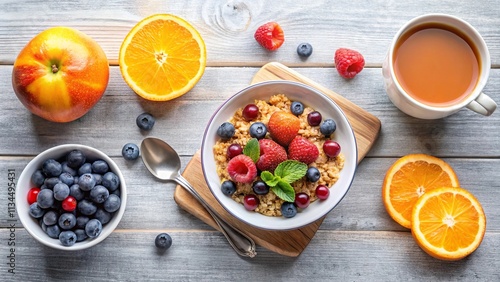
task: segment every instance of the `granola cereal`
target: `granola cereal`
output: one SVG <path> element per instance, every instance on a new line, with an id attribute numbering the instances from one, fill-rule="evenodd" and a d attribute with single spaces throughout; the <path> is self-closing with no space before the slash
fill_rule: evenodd
<path id="1" fill-rule="evenodd" d="M 242 114 L 243 108 L 239 108 L 229 122 L 233 124 L 235 128 L 235 135 L 229 140 L 218 140 L 213 148 L 217 171 L 221 183 L 226 180 L 231 180 L 227 168 L 228 161 L 227 154 L 227 148 L 232 144 L 236 143 L 244 147 L 251 138 L 249 130 L 251 124 L 258 121 L 262 122 L 267 126 L 270 116 L 276 111 L 285 111 L 290 112 L 291 100 L 283 94 L 278 94 L 270 97 L 269 101 L 255 100 L 255 104 L 259 109 L 260 112 L 257 118 L 249 122 L 244 119 Z M 302 192 L 308 194 L 312 203 L 316 200 L 315 189 L 318 185 L 325 185 L 330 188 L 339 178 L 340 172 L 344 166 L 344 156 L 341 152 L 336 158 L 330 158 L 323 153 L 322 145 L 327 138 L 320 133 L 319 126 L 310 126 L 307 121 L 307 114 L 315 110 L 306 106 L 303 113 L 297 117 L 300 119 L 300 129 L 298 134 L 306 138 L 318 147 L 319 155 L 315 162 L 309 164 L 309 167 L 314 166 L 320 171 L 321 175 L 319 181 L 313 183 L 306 180 L 306 176 L 291 184 L 294 189 L 296 194 Z M 281 216 L 281 206 L 284 201 L 271 191 L 265 195 L 256 195 L 260 201 L 259 205 L 255 211 L 268 216 Z M 236 183 L 236 191 L 231 197 L 237 202 L 243 204 L 243 199 L 246 194 L 254 194 L 252 188 L 252 183 Z M 269 132 L 265 138 L 270 138 Z"/>

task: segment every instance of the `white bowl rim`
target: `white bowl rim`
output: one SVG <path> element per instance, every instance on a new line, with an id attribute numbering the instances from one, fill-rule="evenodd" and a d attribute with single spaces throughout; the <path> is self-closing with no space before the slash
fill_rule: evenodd
<path id="1" fill-rule="evenodd" d="M 300 228 L 312 223 L 325 216 L 337 206 L 347 194 L 354 179 L 357 168 L 357 161 L 358 157 L 357 144 L 353 129 L 346 115 L 333 99 L 319 90 L 303 83 L 285 80 L 270 80 L 268 81 L 260 82 L 247 86 L 233 95 L 221 104 L 210 118 L 208 123 L 204 132 L 201 149 L 201 161 L 204 178 L 211 192 L 222 207 L 231 215 L 247 224 L 260 229 L 267 230 L 292 230 Z M 249 221 L 243 217 L 239 216 L 229 208 L 224 205 L 222 198 L 214 191 L 210 181 L 207 176 L 205 162 L 204 163 L 206 145 L 208 132 L 213 121 L 221 110 L 234 99 L 253 88 L 264 87 L 267 85 L 290 85 L 303 88 L 307 91 L 314 92 L 328 101 L 336 110 L 341 118 L 347 125 L 348 134 L 353 146 L 354 150 L 353 160 L 351 160 L 352 171 L 350 171 L 350 179 L 346 185 L 345 191 L 331 207 L 324 213 L 314 215 L 307 223 L 294 223 L 294 218 L 272 217 L 261 215 L 267 219 L 273 220 L 276 219 L 287 221 L 284 225 L 277 226 L 273 224 L 265 223 L 270 220 L 263 220 L 256 222 Z M 250 213 L 256 213 L 252 211 L 247 211 Z M 273 93 L 272 95 L 276 94 L 280 93 Z"/>
<path id="2" fill-rule="evenodd" d="M 124 177 L 118 166 L 108 155 L 97 149 L 86 145 L 76 144 L 65 144 L 52 147 L 40 153 L 27 163 L 19 177 L 16 186 L 16 212 L 25 230 L 35 239 L 39 242 L 49 247 L 66 251 L 73 251 L 86 249 L 96 245 L 105 239 L 113 232 L 120 222 L 125 211 L 127 200 L 127 191 Z M 31 168 L 28 172 L 28 167 L 35 162 L 43 161 L 49 158 L 58 158 L 62 157 L 74 149 L 81 150 L 88 155 L 89 151 L 92 154 L 91 159 L 98 159 L 92 155 L 98 155 L 109 164 L 110 170 L 114 172 L 120 179 L 120 197 L 121 203 L 120 208 L 113 216 L 110 222 L 103 226 L 103 230 L 99 236 L 92 239 L 88 238 L 82 242 L 78 242 L 71 246 L 63 246 L 58 239 L 51 238 L 42 231 L 37 219 L 32 218 L 29 214 L 29 206 L 26 201 L 26 194 L 22 194 L 22 189 L 19 189 L 20 185 L 29 184 L 29 188 L 34 186 L 31 180 L 31 174 L 35 171 Z M 46 237 L 41 238 L 28 226 L 33 226 L 35 224 Z"/>

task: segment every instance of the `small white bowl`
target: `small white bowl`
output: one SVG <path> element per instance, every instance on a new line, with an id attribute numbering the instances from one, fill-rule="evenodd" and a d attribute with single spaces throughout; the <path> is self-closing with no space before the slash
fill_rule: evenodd
<path id="1" fill-rule="evenodd" d="M 41 243 L 49 247 L 62 250 L 80 250 L 92 247 L 102 241 L 112 233 L 119 223 L 124 213 L 127 200 L 127 194 L 125 180 L 119 168 L 112 159 L 102 152 L 94 148 L 88 146 L 75 144 L 66 144 L 50 148 L 39 154 L 27 164 L 18 179 L 16 190 L 16 208 L 18 216 L 23 226 L 31 236 Z M 120 179 L 120 193 L 121 205 L 118 211 L 116 211 L 109 222 L 103 226 L 101 234 L 95 238 L 77 242 L 71 246 L 63 246 L 58 239 L 54 239 L 48 236 L 42 229 L 37 219 L 32 218 L 29 214 L 29 205 L 27 199 L 28 192 L 34 185 L 31 179 L 32 174 L 37 170 L 41 168 L 44 161 L 51 158 L 56 160 L 62 158 L 70 152 L 76 149 L 81 150 L 89 161 L 101 159 L 107 162 L 111 171 L 115 173 Z"/>
<path id="2" fill-rule="evenodd" d="M 201 159 L 205 179 L 211 191 L 220 204 L 231 214 L 240 220 L 255 227 L 268 230 L 288 230 L 300 228 L 317 220 L 329 213 L 343 198 L 348 191 L 354 177 L 357 165 L 357 150 L 356 141 L 353 130 L 344 113 L 333 100 L 321 92 L 304 84 L 290 81 L 268 81 L 252 85 L 240 91 L 223 103 L 210 120 L 206 128 L 202 142 Z M 335 139 L 341 146 L 345 159 L 344 167 L 341 171 L 340 178 L 331 188 L 329 197 L 325 200 L 317 200 L 291 218 L 265 216 L 259 213 L 246 210 L 243 205 L 236 202 L 230 197 L 223 194 L 220 188 L 221 181 L 216 171 L 216 164 L 214 158 L 213 147 L 219 138 L 216 133 L 219 126 L 230 119 L 238 108 L 242 108 L 257 99 L 268 101 L 271 96 L 282 93 L 286 95 L 289 99 L 298 101 L 318 111 L 322 114 L 323 119 L 330 118 L 334 119 L 337 125 L 335 133 Z"/>

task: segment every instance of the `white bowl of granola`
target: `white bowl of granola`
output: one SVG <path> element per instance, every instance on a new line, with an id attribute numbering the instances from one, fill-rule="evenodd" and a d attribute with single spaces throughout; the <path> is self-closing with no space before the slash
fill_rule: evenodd
<path id="1" fill-rule="evenodd" d="M 341 201 L 348 191 L 354 177 L 357 165 L 357 151 L 356 140 L 351 125 L 340 107 L 329 97 L 320 91 L 301 83 L 286 81 L 268 81 L 249 86 L 235 94 L 220 106 L 209 121 L 203 137 L 201 155 L 202 167 L 206 182 L 215 198 L 231 215 L 252 226 L 268 230 L 287 230 L 296 229 L 310 224 L 328 214 Z"/>

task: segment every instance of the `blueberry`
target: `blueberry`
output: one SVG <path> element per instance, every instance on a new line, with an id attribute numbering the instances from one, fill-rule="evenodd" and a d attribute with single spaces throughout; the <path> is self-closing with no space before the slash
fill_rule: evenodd
<path id="1" fill-rule="evenodd" d="M 61 231 L 58 225 L 56 223 L 55 225 L 47 226 L 46 231 L 47 235 L 52 238 L 57 239 L 58 239 L 61 232 Z"/>
<path id="2" fill-rule="evenodd" d="M 92 215 L 96 212 L 97 208 L 95 204 L 92 202 L 86 199 L 79 201 L 77 205 L 77 208 L 80 213 L 84 215 Z"/>
<path id="3" fill-rule="evenodd" d="M 92 172 L 94 173 L 101 174 L 101 175 L 105 173 L 109 170 L 109 167 L 106 161 L 102 160 L 97 160 L 93 162 L 91 166 L 92 168 Z"/>
<path id="4" fill-rule="evenodd" d="M 41 218 L 44 216 L 45 210 L 40 207 L 37 202 L 33 203 L 32 203 L 29 208 L 29 214 L 34 218 Z"/>
<path id="5" fill-rule="evenodd" d="M 94 216 L 94 217 L 100 221 L 103 225 L 108 223 L 111 220 L 112 214 L 108 212 L 101 208 L 98 208 Z"/>
<path id="6" fill-rule="evenodd" d="M 82 191 L 90 191 L 96 184 L 96 180 L 93 174 L 89 173 L 85 173 L 79 177 L 78 185 Z"/>
<path id="7" fill-rule="evenodd" d="M 102 224 L 99 220 L 95 219 L 91 219 L 86 225 L 85 228 L 86 235 L 91 238 L 93 238 L 98 237 L 102 230 Z"/>
<path id="8" fill-rule="evenodd" d="M 84 163 L 83 165 L 78 168 L 78 175 L 80 175 L 80 176 L 87 173 L 92 173 L 92 168 L 91 163 Z"/>
<path id="9" fill-rule="evenodd" d="M 44 220 L 40 221 L 40 224 L 42 231 L 46 232 L 47 229 L 47 225 L 42 221 Z"/>
<path id="10" fill-rule="evenodd" d="M 304 110 L 304 106 L 301 102 L 295 101 L 291 104 L 290 108 L 291 112 L 295 115 L 298 116 L 302 114 Z"/>
<path id="11" fill-rule="evenodd" d="M 260 139 L 264 138 L 267 133 L 267 128 L 264 123 L 260 122 L 254 122 L 250 127 L 249 132 L 251 137 L 255 138 Z"/>
<path id="12" fill-rule="evenodd" d="M 139 156 L 139 148 L 136 144 L 132 143 L 128 143 L 124 145 L 122 149 L 122 156 L 127 160 L 136 160 Z"/>
<path id="13" fill-rule="evenodd" d="M 83 241 L 88 238 L 88 237 L 84 229 L 77 229 L 73 231 L 76 235 L 76 242 L 80 242 Z"/>
<path id="14" fill-rule="evenodd" d="M 151 114 L 147 113 L 141 113 L 136 119 L 136 123 L 139 128 L 143 130 L 148 131 L 152 129 L 155 123 L 155 119 Z"/>
<path id="15" fill-rule="evenodd" d="M 76 218 L 74 214 L 70 213 L 64 213 L 62 214 L 61 214 L 58 220 L 58 224 L 61 229 L 68 230 L 72 229 L 76 224 Z"/>
<path id="16" fill-rule="evenodd" d="M 255 194 L 260 195 L 264 195 L 268 193 L 269 193 L 269 187 L 265 182 L 261 181 L 255 181 L 252 186 L 252 188 Z"/>
<path id="17" fill-rule="evenodd" d="M 71 168 L 76 169 L 80 167 L 85 163 L 86 159 L 86 158 L 83 152 L 79 150 L 74 150 L 69 153 L 68 154 L 66 158 L 67 165 Z"/>
<path id="18" fill-rule="evenodd" d="M 48 187 L 46 188 L 53 189 L 56 184 L 61 183 L 61 179 L 60 181 L 59 177 L 49 177 L 51 178 L 46 178 L 44 184 Z"/>
<path id="19" fill-rule="evenodd" d="M 96 185 L 100 185 L 102 182 L 102 174 L 94 173 L 92 173 L 96 181 Z"/>
<path id="20" fill-rule="evenodd" d="M 108 197 L 109 197 L 109 193 L 108 189 L 101 185 L 95 185 L 90 191 L 90 199 L 94 202 L 99 204 L 105 202 Z"/>
<path id="21" fill-rule="evenodd" d="M 224 195 L 230 196 L 235 193 L 236 189 L 236 187 L 235 183 L 229 180 L 225 180 L 221 185 L 221 190 Z"/>
<path id="22" fill-rule="evenodd" d="M 320 131 L 324 136 L 328 137 L 335 132 L 336 128 L 336 124 L 334 120 L 332 119 L 325 119 L 323 123 L 320 126 Z"/>
<path id="23" fill-rule="evenodd" d="M 306 177 L 308 181 L 313 182 L 314 182 L 318 181 L 321 175 L 319 171 L 316 167 L 309 167 L 306 173 Z"/>
<path id="24" fill-rule="evenodd" d="M 171 247 L 172 244 L 172 240 L 171 236 L 166 233 L 161 233 L 157 235 L 155 239 L 155 245 L 158 249 L 165 250 L 166 250 Z"/>
<path id="25" fill-rule="evenodd" d="M 74 245 L 77 241 L 77 235 L 72 231 L 64 231 L 59 234 L 59 240 L 63 246 L 70 246 Z"/>
<path id="26" fill-rule="evenodd" d="M 60 163 L 53 159 L 47 159 L 42 165 L 42 172 L 48 177 L 58 177 L 62 172 L 62 166 Z"/>
<path id="27" fill-rule="evenodd" d="M 110 194 L 109 196 L 104 203 L 103 206 L 106 211 L 111 213 L 116 211 L 120 208 L 121 202 L 121 200 L 119 196 L 115 194 Z"/>
<path id="28" fill-rule="evenodd" d="M 72 196 L 78 201 L 84 199 L 85 195 L 83 191 L 80 188 L 78 184 L 72 184 L 74 185 L 70 186 L 70 196 Z"/>
<path id="29" fill-rule="evenodd" d="M 284 217 L 289 218 L 294 217 L 297 213 L 297 209 L 294 204 L 295 203 L 289 202 L 284 202 L 281 207 L 281 212 Z"/>
<path id="30" fill-rule="evenodd" d="M 76 228 L 82 228 L 82 230 L 90 219 L 89 217 L 85 216 L 81 216 L 83 215 L 76 217 Z"/>
<path id="31" fill-rule="evenodd" d="M 54 198 L 59 201 L 63 201 L 65 198 L 69 196 L 70 192 L 69 186 L 64 183 L 59 183 L 54 186 L 53 193 Z"/>
<path id="32" fill-rule="evenodd" d="M 70 185 L 74 184 L 74 176 L 67 172 L 64 172 L 59 175 L 59 180 L 63 183 L 69 186 L 72 186 Z"/>
<path id="33" fill-rule="evenodd" d="M 120 184 L 120 180 L 118 176 L 115 173 L 111 172 L 107 172 L 107 173 L 103 175 L 102 182 L 101 184 L 105 187 L 111 192 L 117 190 Z"/>
<path id="34" fill-rule="evenodd" d="M 45 189 L 49 189 L 47 185 L 46 184 L 42 184 L 40 187 L 41 190 Z"/>
<path id="35" fill-rule="evenodd" d="M 223 122 L 225 123 L 221 124 L 217 130 L 217 135 L 224 140 L 227 140 L 233 137 L 235 133 L 235 129 L 234 125 L 229 122 Z"/>
<path id="36" fill-rule="evenodd" d="M 49 208 L 53 205 L 55 201 L 54 202 L 53 191 L 50 189 L 43 189 L 42 191 L 41 189 L 37 196 L 37 202 L 39 207 L 44 209 Z"/>
<path id="37" fill-rule="evenodd" d="M 305 57 L 305 58 L 309 57 L 312 53 L 313 49 L 311 45 L 308 43 L 300 43 L 297 48 L 297 52 L 300 57 Z"/>
<path id="38" fill-rule="evenodd" d="M 73 176 L 77 176 L 77 171 L 74 169 L 68 166 L 68 162 L 66 161 L 61 163 L 62 167 L 63 174 L 64 173 L 68 173 Z"/>
<path id="39" fill-rule="evenodd" d="M 44 223 L 48 226 L 56 224 L 58 221 L 58 217 L 59 217 L 58 213 L 52 210 L 46 212 L 43 217 L 43 223 Z"/>
<path id="40" fill-rule="evenodd" d="M 45 178 L 45 176 L 41 170 L 37 170 L 32 174 L 31 179 L 32 181 L 36 187 L 39 187 L 44 184 Z"/>

